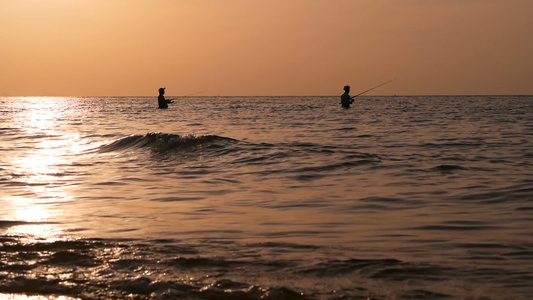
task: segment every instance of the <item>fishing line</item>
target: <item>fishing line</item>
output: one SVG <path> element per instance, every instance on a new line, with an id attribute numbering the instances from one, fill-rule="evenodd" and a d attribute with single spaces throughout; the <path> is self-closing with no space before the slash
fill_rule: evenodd
<path id="1" fill-rule="evenodd" d="M 210 90 L 204 90 L 202 91 L 196 92 L 191 94 L 183 95 L 182 97 L 190 96 L 195 95 L 209 91 Z"/>
<path id="2" fill-rule="evenodd" d="M 393 80 L 390 80 L 386 82 L 380 84 L 374 87 L 364 91 L 350 98 L 352 99 L 365 93 L 375 89 L 386 84 L 391 82 L 395 80 L 396 79 L 391 79 Z"/>

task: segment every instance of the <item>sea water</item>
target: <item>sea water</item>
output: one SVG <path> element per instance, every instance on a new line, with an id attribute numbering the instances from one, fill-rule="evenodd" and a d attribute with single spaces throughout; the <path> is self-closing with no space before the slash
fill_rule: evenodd
<path id="1" fill-rule="evenodd" d="M 418 97 L 359 97 L 350 110 L 341 108 L 338 97 L 179 97 L 165 110 L 157 109 L 157 97 L 2 97 L 0 101 L 0 298 L 53 299 L 344 299 L 533 299 L 533 96 L 422 96 Z"/>

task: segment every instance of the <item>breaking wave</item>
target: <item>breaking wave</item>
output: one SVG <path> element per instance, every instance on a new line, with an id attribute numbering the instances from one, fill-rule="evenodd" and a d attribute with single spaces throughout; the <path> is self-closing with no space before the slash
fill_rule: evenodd
<path id="1" fill-rule="evenodd" d="M 131 149 L 150 148 L 152 151 L 161 152 L 189 147 L 200 146 L 215 146 L 219 144 L 236 142 L 236 140 L 231 138 L 214 135 L 196 135 L 192 134 L 186 135 L 181 135 L 165 133 L 149 133 L 145 135 L 131 135 L 101 146 L 98 149 L 99 152 L 108 152 L 121 151 Z"/>

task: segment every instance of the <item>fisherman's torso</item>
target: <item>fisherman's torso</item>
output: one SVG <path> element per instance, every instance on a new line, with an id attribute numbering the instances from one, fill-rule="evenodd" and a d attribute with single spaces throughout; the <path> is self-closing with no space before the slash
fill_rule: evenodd
<path id="1" fill-rule="evenodd" d="M 351 100 L 352 100 L 348 92 L 345 92 L 345 93 L 341 95 L 341 106 L 349 108 L 350 106 Z"/>
<path id="2" fill-rule="evenodd" d="M 159 95 L 158 98 L 159 109 L 160 108 L 168 108 L 168 105 L 166 100 L 163 95 Z"/>

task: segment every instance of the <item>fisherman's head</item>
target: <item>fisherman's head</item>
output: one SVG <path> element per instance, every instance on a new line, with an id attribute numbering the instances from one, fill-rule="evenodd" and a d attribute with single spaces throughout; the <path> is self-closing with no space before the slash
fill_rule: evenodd
<path id="1" fill-rule="evenodd" d="M 345 86 L 344 87 L 344 91 L 349 92 L 350 91 L 350 87 L 351 86 L 347 85 Z"/>
<path id="2" fill-rule="evenodd" d="M 160 88 L 159 90 L 159 94 L 162 95 L 165 93 L 165 88 Z"/>

